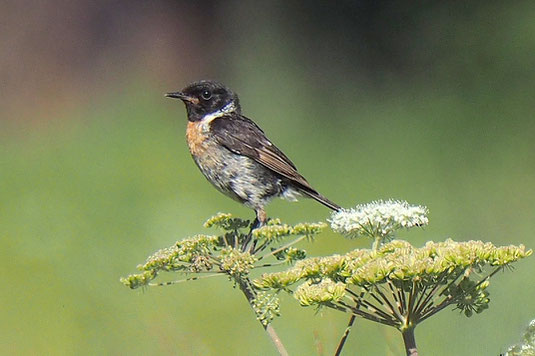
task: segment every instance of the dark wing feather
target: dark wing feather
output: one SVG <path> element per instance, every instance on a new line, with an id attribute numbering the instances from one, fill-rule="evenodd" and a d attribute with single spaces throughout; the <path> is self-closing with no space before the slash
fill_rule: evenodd
<path id="1" fill-rule="evenodd" d="M 298 173 L 296 167 L 286 155 L 267 139 L 262 129 L 251 120 L 241 115 L 228 115 L 215 119 L 211 124 L 211 130 L 220 144 L 235 153 L 249 157 L 278 174 L 288 179 L 297 185 L 306 192 L 317 193 L 310 185 L 303 176 Z"/>

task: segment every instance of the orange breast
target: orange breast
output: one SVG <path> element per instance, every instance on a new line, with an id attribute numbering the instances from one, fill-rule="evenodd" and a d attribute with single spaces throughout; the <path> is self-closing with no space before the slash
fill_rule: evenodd
<path id="1" fill-rule="evenodd" d="M 201 121 L 194 122 L 188 121 L 186 133 L 187 142 L 190 150 L 191 154 L 195 156 L 202 155 L 206 149 L 204 144 L 207 138 L 204 132 L 203 134 Z"/>

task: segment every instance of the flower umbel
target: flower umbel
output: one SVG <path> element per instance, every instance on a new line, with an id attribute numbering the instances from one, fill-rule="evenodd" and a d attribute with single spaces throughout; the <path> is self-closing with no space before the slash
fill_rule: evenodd
<path id="1" fill-rule="evenodd" d="M 453 306 L 468 317 L 482 312 L 489 307 L 489 279 L 499 271 L 509 267 L 513 263 L 532 254 L 532 250 L 527 250 L 523 245 L 498 247 L 481 241 L 456 242 L 449 239 L 443 242 L 428 242 L 420 249 L 403 240 L 392 240 L 398 230 L 428 225 L 427 208 L 419 205 L 410 205 L 404 201 L 387 200 L 360 205 L 352 209 L 342 209 L 332 214 L 330 221 L 333 230 L 351 238 L 362 236 L 373 238 L 372 249 L 358 249 L 345 254 L 303 259 L 285 271 L 263 275 L 253 283 L 257 288 L 289 291 L 303 306 L 326 307 L 351 314 L 350 320 L 336 351 L 338 356 L 357 316 L 397 328 L 403 335 L 407 355 L 418 355 L 413 330 L 418 324 L 449 306 Z M 529 347 L 525 345 L 515 346 L 516 350 Z"/>
<path id="2" fill-rule="evenodd" d="M 315 304 L 320 305 L 327 305 L 331 303 L 336 302 L 343 298 L 345 294 L 345 284 L 341 282 L 335 282 L 327 278 L 318 283 L 314 283 L 309 281 L 297 288 L 295 292 L 294 297 L 299 300 L 301 305 L 311 305 Z"/>
<path id="3" fill-rule="evenodd" d="M 250 222 L 221 213 L 209 219 L 204 226 L 220 229 L 218 235 L 199 235 L 184 239 L 151 255 L 144 264 L 138 266 L 140 272 L 121 279 L 124 284 L 133 289 L 145 286 L 165 285 L 218 276 L 227 276 L 245 295 L 257 318 L 273 340 L 282 356 L 287 354 L 270 323 L 280 312 L 278 295 L 280 291 L 290 292 L 303 306 L 325 307 L 351 314 L 350 320 L 334 355 L 339 355 L 356 316 L 396 328 L 402 333 L 407 355 L 418 355 L 413 331 L 421 322 L 448 307 L 458 309 L 468 317 L 482 312 L 488 308 L 490 278 L 499 271 L 510 268 L 512 263 L 531 255 L 532 251 L 522 245 L 496 246 L 491 243 L 479 241 L 458 242 L 448 239 L 442 242 L 428 242 L 422 247 L 415 247 L 406 241 L 393 239 L 397 230 L 428 225 L 427 208 L 402 201 L 377 201 L 333 213 L 330 220 L 332 229 L 349 237 L 365 236 L 374 239 L 372 249 L 357 249 L 346 253 L 323 257 L 306 258 L 306 251 L 293 246 L 303 239 L 311 240 L 327 225 L 323 223 L 288 225 L 275 218 L 256 230 Z M 531 322 L 523 344 L 511 347 L 506 355 L 534 355 L 535 323 Z M 264 274 L 252 283 L 249 273 L 254 269 L 296 263 L 283 272 Z M 194 276 L 171 282 L 152 283 L 164 271 Z"/>
<path id="4" fill-rule="evenodd" d="M 395 240 L 384 245 L 379 249 L 354 250 L 344 255 L 310 258 L 297 262 L 295 266 L 285 271 L 267 274 L 254 281 L 256 288 L 283 290 L 291 291 L 293 285 L 298 284 L 293 295 L 303 306 L 325 306 L 360 316 L 367 319 L 398 328 L 402 332 L 408 328 L 412 329 L 419 323 L 450 305 L 460 309 L 468 317 L 487 309 L 489 301 L 487 289 L 489 285 L 489 278 L 512 263 L 532 254 L 532 250 L 526 250 L 524 245 L 497 247 L 492 244 L 479 241 L 457 242 L 450 240 L 443 242 L 428 242 L 424 247 L 416 248 L 405 241 Z"/>
<path id="5" fill-rule="evenodd" d="M 510 347 L 504 355 L 505 356 L 535 356 L 535 318 L 528 325 L 523 336 L 523 341 L 516 345 Z"/>
<path id="6" fill-rule="evenodd" d="M 220 268 L 224 271 L 230 275 L 235 276 L 244 274 L 248 274 L 253 267 L 257 259 L 252 255 L 248 252 L 244 252 L 230 247 L 226 247 L 221 252 L 221 263 Z"/>
<path id="7" fill-rule="evenodd" d="M 252 226 L 249 221 L 238 218 L 234 218 L 229 214 L 219 213 L 206 221 L 205 227 L 215 227 L 224 231 L 219 235 L 198 235 L 178 241 L 173 245 L 167 248 L 163 248 L 147 258 L 146 262 L 138 267 L 141 273 L 131 275 L 120 280 L 127 286 L 133 289 L 149 285 L 164 285 L 203 278 L 216 275 L 227 275 L 233 278 L 246 278 L 252 269 L 260 267 L 268 267 L 275 264 L 291 263 L 306 257 L 306 251 L 291 247 L 296 243 L 305 238 L 311 239 L 325 227 L 325 223 L 301 223 L 294 226 L 283 224 L 277 219 L 270 220 L 266 226 L 248 231 Z M 177 272 L 185 274 L 204 273 L 203 277 L 191 277 L 179 281 L 156 284 L 150 283 L 162 272 Z M 275 262 L 260 265 L 256 262 L 271 257 Z"/>
<path id="8" fill-rule="evenodd" d="M 276 295 L 267 293 L 262 291 L 257 293 L 252 305 L 255 312 L 259 321 L 264 325 L 269 324 L 276 316 L 280 316 L 279 298 Z"/>
<path id="9" fill-rule="evenodd" d="M 342 234 L 350 238 L 355 238 L 361 236 L 369 237 L 378 240 L 388 240 L 393 238 L 396 231 L 404 228 L 408 229 L 416 226 L 420 227 L 428 224 L 428 211 L 425 206 L 411 205 L 406 201 L 386 200 L 388 201 L 379 200 L 370 203 L 358 205 L 354 208 L 348 209 L 342 209 L 333 213 L 330 220 L 331 227 L 334 231 Z"/>

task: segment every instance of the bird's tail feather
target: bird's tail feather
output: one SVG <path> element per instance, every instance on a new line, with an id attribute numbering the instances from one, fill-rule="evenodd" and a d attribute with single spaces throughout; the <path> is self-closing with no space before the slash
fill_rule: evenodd
<path id="1" fill-rule="evenodd" d="M 310 197 L 329 208 L 335 211 L 340 211 L 341 207 L 335 203 L 331 201 L 317 192 L 315 191 L 301 190 L 303 191 L 301 192 Z"/>

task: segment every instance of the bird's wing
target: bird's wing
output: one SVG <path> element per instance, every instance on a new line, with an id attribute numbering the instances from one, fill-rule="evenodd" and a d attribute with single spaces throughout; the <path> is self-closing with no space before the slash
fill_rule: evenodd
<path id="1" fill-rule="evenodd" d="M 298 173 L 296 167 L 291 160 L 268 139 L 260 127 L 255 124 L 252 120 L 240 115 L 228 115 L 215 119 L 211 124 L 211 131 L 221 145 L 233 152 L 237 154 L 249 157 L 271 170 L 290 180 L 306 191 L 317 193 L 310 185 L 303 176 Z"/>

